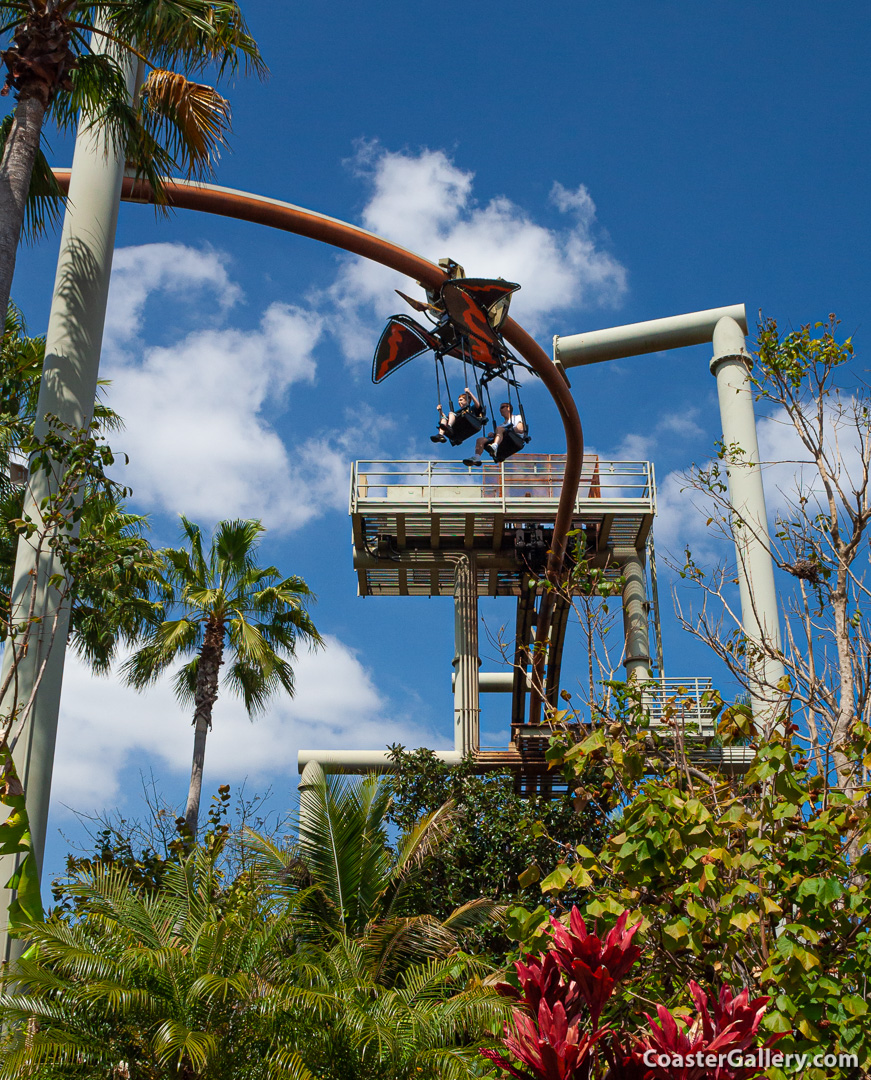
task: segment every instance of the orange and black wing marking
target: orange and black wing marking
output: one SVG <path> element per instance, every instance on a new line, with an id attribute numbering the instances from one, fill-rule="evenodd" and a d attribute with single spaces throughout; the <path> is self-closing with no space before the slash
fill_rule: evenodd
<path id="1" fill-rule="evenodd" d="M 519 284 L 508 282 L 501 279 L 479 279 L 467 278 L 457 282 L 486 311 L 490 325 L 498 333 L 507 318 L 511 295 L 520 288 Z"/>
<path id="2" fill-rule="evenodd" d="M 514 293 L 520 288 L 519 284 L 509 282 L 499 279 L 484 279 L 467 278 L 463 279 L 457 279 L 455 283 L 460 286 L 475 299 L 478 304 L 487 312 L 498 301 Z"/>
<path id="3" fill-rule="evenodd" d="M 378 342 L 373 364 L 372 381 L 378 383 L 400 367 L 426 350 L 438 350 L 442 348 L 441 341 L 405 314 L 391 317 Z"/>
<path id="4" fill-rule="evenodd" d="M 465 291 L 462 280 L 446 282 L 442 287 L 441 296 L 448 316 L 460 335 L 468 340 L 472 348 L 472 358 L 474 362 L 488 366 L 499 366 L 505 354 L 505 348 L 499 337 L 490 325 L 486 312 L 472 295 Z"/>

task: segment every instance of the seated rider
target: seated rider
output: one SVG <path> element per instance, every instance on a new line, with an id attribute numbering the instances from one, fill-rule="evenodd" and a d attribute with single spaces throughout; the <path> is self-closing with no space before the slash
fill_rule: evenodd
<path id="1" fill-rule="evenodd" d="M 513 413 L 510 402 L 504 402 L 499 406 L 502 422 L 489 437 L 479 437 L 476 441 L 474 457 L 463 459 L 463 463 L 468 466 L 482 466 L 481 455 L 485 450 L 493 459 L 506 431 L 511 428 L 521 436 L 526 433 L 526 427 L 521 415 Z"/>
<path id="2" fill-rule="evenodd" d="M 458 396 L 458 407 L 456 411 L 451 410 L 446 417 L 440 403 L 436 406 L 440 416 L 438 424 L 439 433 L 430 437 L 432 442 L 439 443 L 446 442 L 453 433 L 455 421 L 460 417 L 467 415 L 478 417 L 484 417 L 484 411 L 479 402 L 467 386 L 464 392 Z"/>

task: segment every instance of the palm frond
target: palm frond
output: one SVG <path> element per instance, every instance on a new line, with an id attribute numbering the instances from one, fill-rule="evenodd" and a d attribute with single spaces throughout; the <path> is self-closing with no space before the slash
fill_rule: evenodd
<path id="1" fill-rule="evenodd" d="M 228 101 L 212 87 L 187 80 L 181 73 L 159 69 L 150 73 L 142 89 L 142 99 L 146 127 L 157 143 L 166 149 L 176 164 L 187 177 L 200 178 L 211 176 L 230 128 L 230 106 Z"/>
<path id="2" fill-rule="evenodd" d="M 191 72 L 203 71 L 215 66 L 220 74 L 240 70 L 263 77 L 267 74 L 267 68 L 235 0 L 161 0 L 160 4 L 147 3 L 99 4 L 112 34 L 118 39 L 135 43 L 154 65 L 165 67 L 179 67 Z"/>
<path id="3" fill-rule="evenodd" d="M 452 932 L 456 932 L 477 927 L 493 922 L 503 925 L 505 920 L 506 907 L 489 898 L 478 898 L 460 906 L 443 920 L 443 925 Z"/>

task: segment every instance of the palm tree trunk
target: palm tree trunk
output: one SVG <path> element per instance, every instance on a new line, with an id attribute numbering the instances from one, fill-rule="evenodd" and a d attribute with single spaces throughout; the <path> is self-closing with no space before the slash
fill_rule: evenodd
<path id="1" fill-rule="evenodd" d="M 9 303 L 17 253 L 24 221 L 25 209 L 34 164 L 40 143 L 41 132 L 47 106 L 44 95 L 37 92 L 37 88 L 28 86 L 21 91 L 0 166 L 0 314 L 4 319 Z"/>
<path id="2" fill-rule="evenodd" d="M 208 732 L 211 728 L 212 708 L 218 696 L 219 669 L 223 662 L 224 624 L 222 616 L 211 615 L 208 620 L 200 654 L 195 695 L 195 709 L 194 720 L 195 734 L 192 767 L 185 817 L 185 824 L 192 838 L 196 839 L 197 834 L 206 741 Z"/>

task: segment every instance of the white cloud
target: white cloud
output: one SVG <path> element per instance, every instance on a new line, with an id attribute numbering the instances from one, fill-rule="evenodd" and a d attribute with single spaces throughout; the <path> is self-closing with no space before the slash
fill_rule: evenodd
<path id="1" fill-rule="evenodd" d="M 228 309 L 241 298 L 241 290 L 229 278 L 226 267 L 227 257 L 215 252 L 172 243 L 157 243 L 117 249 L 114 255 L 105 328 L 104 349 L 113 352 L 134 339 L 142 330 L 145 305 L 150 295 L 157 291 L 170 291 L 191 301 L 196 294 L 206 294 L 221 308 Z"/>
<path id="2" fill-rule="evenodd" d="M 139 363 L 109 363 L 107 374 L 112 381 L 110 403 L 126 419 L 126 431 L 113 441 L 132 459 L 125 480 L 133 487 L 137 502 L 171 513 L 184 512 L 194 518 L 261 517 L 268 528 L 286 529 L 301 526 L 315 513 L 319 495 L 317 478 L 302 490 L 293 488 L 294 471 L 286 448 L 271 425 L 272 416 L 283 411 L 289 386 L 298 381 L 312 382 L 316 369 L 311 353 L 322 331 L 319 317 L 286 305 L 272 304 L 263 314 L 259 328 L 249 331 L 234 329 L 196 331 L 171 346 L 146 348 Z"/>
<path id="3" fill-rule="evenodd" d="M 275 697 L 265 715 L 250 722 L 239 700 L 222 694 L 216 703 L 207 744 L 204 787 L 208 791 L 220 783 L 239 783 L 249 776 L 254 782 L 279 778 L 290 787 L 296 784 L 298 748 L 341 748 L 380 749 L 395 741 L 411 746 L 434 745 L 433 735 L 413 722 L 391 717 L 389 703 L 378 693 L 371 676 L 352 649 L 328 634 L 326 648 L 316 653 L 302 651 L 295 662 L 296 688 L 295 698 Z M 86 812 L 125 800 L 120 784 L 122 770 L 128 766 L 147 768 L 153 761 L 184 779 L 189 775 L 193 738 L 189 711 L 178 706 L 167 678 L 143 694 L 122 685 L 116 675 L 104 679 L 95 676 L 71 653 L 66 665 L 52 793 L 55 804 Z"/>
<path id="4" fill-rule="evenodd" d="M 673 449 L 676 442 L 699 437 L 705 433 L 696 420 L 699 411 L 693 407 L 680 413 L 661 413 L 644 433 L 627 433 L 610 456 L 617 460 L 650 460 L 654 458 L 658 449 L 666 445 L 668 449 Z"/>
<path id="5" fill-rule="evenodd" d="M 113 438 L 113 445 L 130 457 L 123 481 L 133 488 L 137 506 L 150 511 L 181 513 L 207 524 L 227 517 L 258 517 L 269 530 L 295 530 L 330 509 L 343 509 L 347 504 L 348 462 L 358 456 L 377 456 L 379 441 L 392 425 L 363 404 L 351 416 L 329 418 L 340 425 L 313 432 L 309 415 L 290 452 L 273 426 L 291 407 L 290 392 L 293 385 L 316 382 L 314 351 L 323 336 L 324 318 L 317 311 L 275 302 L 265 309 L 256 328 L 245 330 L 230 326 L 192 330 L 170 344 L 145 347 L 139 339 L 147 299 L 186 287 L 206 286 L 227 305 L 238 297 L 239 289 L 227 276 L 222 255 L 173 244 L 158 244 L 118 250 L 109 307 L 112 330 L 106 340 L 104 374 L 112 381 L 108 401 L 125 420 L 125 432 Z"/>
<path id="6" fill-rule="evenodd" d="M 523 286 L 512 302 L 512 312 L 531 333 L 543 329 L 552 313 L 566 308 L 618 304 L 626 289 L 626 269 L 596 242 L 595 206 L 585 186 L 572 191 L 554 183 L 550 201 L 569 219 L 562 229 L 550 229 L 534 222 L 527 211 L 501 195 L 480 206 L 473 197 L 474 174 L 458 168 L 444 151 L 423 149 L 418 153 L 388 151 L 371 144 L 364 147 L 356 160 L 358 170 L 370 184 L 371 194 L 361 216 L 364 227 L 434 261 L 447 255 L 461 263 L 470 276 L 502 276 Z M 388 316 L 401 304 L 392 292 L 396 287 L 409 290 L 406 278 L 377 264 L 356 258 L 345 261 L 329 295 L 341 312 L 338 334 L 343 351 L 353 361 L 370 357 L 371 330 L 367 321 Z"/>

